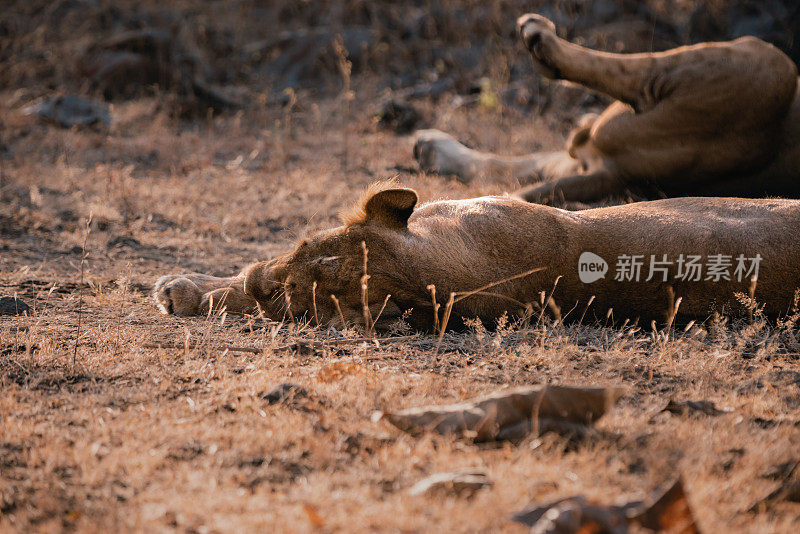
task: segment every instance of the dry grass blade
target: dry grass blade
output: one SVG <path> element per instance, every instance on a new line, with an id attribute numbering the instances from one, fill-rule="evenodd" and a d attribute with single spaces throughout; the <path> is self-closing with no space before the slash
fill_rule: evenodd
<path id="1" fill-rule="evenodd" d="M 595 299 L 595 295 L 592 295 L 588 300 L 586 306 L 585 306 L 580 318 L 578 322 L 579 325 L 582 324 L 586 314 L 589 308 Z"/>
<path id="2" fill-rule="evenodd" d="M 539 325 L 543 319 L 545 311 L 545 304 L 551 309 L 557 308 L 554 301 L 552 297 L 555 291 L 559 281 L 562 277 L 560 274 L 555 280 L 552 288 L 549 295 L 547 297 L 541 304 L 541 308 L 539 316 L 537 320 L 537 325 Z M 560 320 L 560 311 L 558 314 Z"/>
<path id="3" fill-rule="evenodd" d="M 344 329 L 348 328 L 338 299 L 335 295 L 331 294 L 330 297 L 334 303 L 335 306 L 341 321 L 342 327 Z"/>
<path id="4" fill-rule="evenodd" d="M 344 123 L 343 134 L 343 154 L 342 167 L 346 172 L 348 168 L 349 146 L 350 103 L 354 98 L 354 94 L 351 88 L 351 82 L 352 64 L 348 57 L 348 52 L 344 45 L 341 34 L 337 34 L 332 43 L 337 59 L 337 65 L 343 82 L 341 94 L 344 109 L 343 116 Z"/>
<path id="5" fill-rule="evenodd" d="M 458 292 L 451 292 L 445 310 L 444 317 L 440 325 L 436 353 L 438 353 L 445 332 L 447 327 L 454 304 L 471 296 L 482 294 L 488 289 L 518 279 L 523 278 L 537 272 L 544 270 L 544 267 L 538 267 L 506 278 L 498 281 L 492 282 L 473 290 Z M 489 294 L 493 296 L 502 297 L 502 295 L 494 294 Z M 523 303 L 519 303 L 524 309 L 525 305 Z M 510 299 L 516 301 L 515 299 Z"/>
<path id="6" fill-rule="evenodd" d="M 374 324 L 372 320 L 371 313 L 369 308 L 368 287 L 368 281 L 370 277 L 367 270 L 368 258 L 368 249 L 364 240 L 361 244 L 363 256 L 363 273 L 360 282 L 362 306 L 362 311 L 365 329 L 369 335 L 373 335 L 373 328 Z"/>
<path id="7" fill-rule="evenodd" d="M 187 342 L 186 344 L 163 343 L 148 343 L 140 345 L 142 348 L 151 349 L 171 349 L 184 350 L 185 352 L 201 349 L 212 351 L 244 352 L 254 354 L 262 354 L 266 349 L 251 347 L 228 345 L 211 345 L 191 344 Z"/>
<path id="8" fill-rule="evenodd" d="M 664 329 L 665 340 L 668 340 L 670 338 L 674 321 L 677 315 L 682 301 L 682 297 L 678 297 L 671 306 L 671 309 L 667 323 Z M 671 297 L 670 298 L 671 302 L 674 295 L 672 288 L 669 288 Z"/>
<path id="9" fill-rule="evenodd" d="M 316 300 L 316 294 L 317 282 L 313 280 L 312 287 L 312 303 L 314 316 L 316 326 L 320 326 L 318 315 L 317 305 Z"/>
<path id="10" fill-rule="evenodd" d="M 434 332 L 439 332 L 440 329 L 439 324 L 439 313 L 440 305 L 436 298 L 436 289 L 435 285 L 431 284 L 426 287 L 429 291 L 431 293 L 431 297 L 433 310 L 434 328 Z"/>
<path id="11" fill-rule="evenodd" d="M 391 297 L 391 294 L 387 294 L 385 297 L 381 307 L 378 313 L 374 319 L 373 322 L 373 326 L 378 322 L 383 312 Z M 374 335 L 374 331 L 373 330 L 372 335 Z"/>
<path id="12" fill-rule="evenodd" d="M 87 258 L 87 245 L 91 229 L 91 225 L 93 216 L 91 212 L 85 223 L 84 239 L 81 249 L 79 297 L 77 316 L 77 322 L 75 338 L 75 342 L 73 348 L 73 356 L 72 360 L 73 368 L 76 364 L 78 346 L 80 341 L 83 313 L 83 291 L 85 271 L 85 265 Z"/>

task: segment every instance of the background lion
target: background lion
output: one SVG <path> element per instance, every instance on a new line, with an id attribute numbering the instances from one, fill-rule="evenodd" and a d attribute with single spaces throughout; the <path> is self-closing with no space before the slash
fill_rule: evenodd
<path id="1" fill-rule="evenodd" d="M 617 54 L 590 50 L 558 38 L 554 23 L 541 15 L 531 14 L 518 18 L 518 31 L 540 74 L 548 78 L 568 80 L 608 95 L 617 100 L 599 115 L 586 115 L 570 134 L 565 151 L 533 154 L 519 157 L 504 157 L 469 149 L 439 130 L 419 131 L 414 154 L 423 169 L 459 176 L 463 180 L 509 174 L 528 186 L 516 192 L 517 197 L 532 202 L 593 202 L 612 196 L 618 198 L 633 195 L 645 197 L 700 195 L 705 196 L 772 196 L 798 197 L 800 191 L 800 96 L 797 67 L 790 58 L 773 46 L 751 36 L 728 42 L 698 44 L 657 53 Z"/>

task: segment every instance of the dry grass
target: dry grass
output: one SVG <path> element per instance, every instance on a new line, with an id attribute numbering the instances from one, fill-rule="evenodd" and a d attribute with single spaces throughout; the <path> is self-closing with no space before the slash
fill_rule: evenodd
<path id="1" fill-rule="evenodd" d="M 57 129 L 20 112 L 39 90 L 0 91 L 0 295 L 18 295 L 37 310 L 31 317 L 0 316 L 0 531 L 433 531 L 524 531 L 509 518 L 531 501 L 580 494 L 608 503 L 642 496 L 682 473 L 699 523 L 705 532 L 797 532 L 800 505 L 787 503 L 754 514 L 745 511 L 778 484 L 762 474 L 777 464 L 800 459 L 800 367 L 795 324 L 767 325 L 758 317 L 737 325 L 714 319 L 687 331 L 655 332 L 599 324 L 563 326 L 534 318 L 527 328 L 502 322 L 494 332 L 475 325 L 467 333 L 409 337 L 389 343 L 329 341 L 358 335 L 228 316 L 186 319 L 159 315 L 148 293 L 158 275 L 189 270 L 224 275 L 285 250 L 303 234 L 337 224 L 337 215 L 372 181 L 396 175 L 425 199 L 469 197 L 514 189 L 513 182 L 461 184 L 449 178 L 412 173 L 411 139 L 376 130 L 373 114 L 383 95 L 367 76 L 353 80 L 353 109 L 344 109 L 351 96 L 315 100 L 299 91 L 287 109 L 269 107 L 188 123 L 171 118 L 155 97 L 114 104 L 110 131 Z M 369 417 L 376 410 L 452 401 L 510 386 L 545 382 L 627 386 L 629 392 L 589 439 L 578 443 L 553 435 L 488 448 L 437 436 L 413 438 Z M 444 102 L 420 104 L 436 126 L 482 148 L 513 154 L 559 146 L 570 121 L 556 103 L 543 117 L 490 106 L 454 106 Z M 406 491 L 426 475 L 469 467 L 483 468 L 495 484 L 470 498 L 411 496 Z M 711 400 L 731 412 L 716 417 L 659 413 L 669 399 Z M 284 381 L 302 385 L 312 396 L 287 404 L 269 405 L 263 394 Z M 225 346 L 265 349 L 256 353 L 225 350 Z"/>
<path id="2" fill-rule="evenodd" d="M 3 162 L 0 282 L 3 294 L 17 294 L 37 309 L 33 317 L 0 317 L 2 355 L 0 530 L 179 530 L 208 531 L 311 530 L 318 521 L 328 530 L 523 530 L 508 518 L 530 501 L 580 493 L 608 502 L 641 494 L 683 472 L 701 526 L 708 531 L 795 531 L 798 505 L 789 503 L 755 515 L 744 511 L 777 484 L 759 475 L 773 465 L 797 458 L 800 372 L 790 324 L 779 331 L 759 322 L 731 326 L 714 322 L 674 337 L 595 326 L 539 324 L 524 330 L 511 326 L 446 335 L 437 354 L 435 335 L 386 344 L 323 342 L 342 334 L 230 317 L 183 319 L 158 315 L 147 293 L 157 275 L 188 269 L 223 274 L 287 248 L 302 233 L 334 224 L 337 212 L 354 198 L 366 183 L 412 165 L 410 140 L 375 131 L 368 109 L 356 113 L 348 173 L 339 166 L 343 138 L 335 100 L 325 109 L 323 125 L 309 114 L 295 114 L 293 140 L 262 127 L 274 118 L 230 116 L 191 126 L 152 113 L 152 102 L 140 101 L 114 107 L 115 125 L 108 134 L 52 129 L 4 105 L 13 157 Z M 554 436 L 489 449 L 440 437 L 411 438 L 369 418 L 373 410 L 451 401 L 506 386 L 542 382 L 627 385 L 631 390 L 590 441 L 575 444 Z M 444 117 L 439 125 L 482 141 L 512 137 L 523 151 L 550 139 L 531 132 L 530 120 L 465 107 Z M 496 484 L 471 498 L 409 496 L 406 490 L 427 474 L 466 467 L 483 467 Z M 423 198 L 462 197 L 500 191 L 509 185 L 465 185 L 440 177 L 405 174 L 400 179 L 419 190 Z M 733 412 L 717 417 L 658 414 L 667 399 L 709 399 Z M 261 396 L 274 385 L 289 381 L 305 386 L 313 397 L 290 405 L 269 405 Z M 94 214 L 81 286 L 80 259 L 88 213 Z M 267 348 L 258 354 L 224 351 L 224 345 Z M 188 349 L 144 348 L 160 341 Z M 80 334 L 76 339 L 80 294 L 83 298 Z M 291 345 L 301 338 L 318 342 Z"/>

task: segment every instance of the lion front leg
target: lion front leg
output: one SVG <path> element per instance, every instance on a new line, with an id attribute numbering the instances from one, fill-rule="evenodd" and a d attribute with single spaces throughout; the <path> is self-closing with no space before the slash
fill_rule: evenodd
<path id="1" fill-rule="evenodd" d="M 257 311 L 257 305 L 255 300 L 245 294 L 243 288 L 243 278 L 239 276 L 230 278 L 223 278 L 195 273 L 177 275 L 169 275 L 161 277 L 154 286 L 154 299 L 162 313 L 182 316 L 203 315 L 224 310 L 230 313 L 236 314 L 253 313 Z"/>

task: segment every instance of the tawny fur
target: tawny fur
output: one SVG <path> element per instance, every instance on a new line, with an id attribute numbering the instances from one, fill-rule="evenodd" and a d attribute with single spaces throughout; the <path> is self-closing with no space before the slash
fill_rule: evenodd
<path id="1" fill-rule="evenodd" d="M 360 203 L 363 219 L 306 238 L 291 253 L 252 266 L 233 279 L 219 279 L 194 275 L 161 278 L 156 287 L 156 299 L 164 309 L 186 314 L 207 312 L 209 295 L 228 290 L 228 301 L 217 300 L 213 306 L 227 306 L 228 312 L 254 312 L 257 301 L 265 315 L 277 320 L 289 317 L 325 324 L 341 322 L 339 310 L 347 323 L 365 324 L 362 304 L 363 242 L 368 250 L 368 305 L 373 319 L 383 307 L 382 322 L 393 320 L 409 309 L 408 319 L 416 329 L 432 329 L 434 322 L 429 286 L 433 284 L 443 309 L 451 292 L 469 291 L 538 268 L 543 269 L 460 301 L 453 309 L 451 326 L 459 325 L 461 318 L 479 318 L 490 323 L 503 314 L 519 315 L 541 303 L 544 291 L 567 318 L 577 319 L 592 299 L 587 317 L 605 318 L 611 309 L 615 319 L 669 320 L 676 298 L 683 299 L 677 311 L 680 317 L 704 318 L 716 311 L 737 313 L 745 310 L 736 295 L 751 292 L 750 279 L 684 281 L 675 281 L 676 265 L 670 267 L 668 281 L 646 281 L 649 256 L 716 255 L 762 257 L 754 295 L 770 316 L 789 312 L 800 280 L 800 242 L 795 235 L 800 223 L 800 201 L 721 198 L 685 198 L 654 201 L 572 212 L 501 196 L 429 203 L 412 211 L 404 211 L 417 196 L 411 189 L 379 189 Z M 607 260 L 610 270 L 604 278 L 588 284 L 578 278 L 578 257 L 588 250 Z M 615 262 L 620 255 L 641 255 L 646 259 L 640 281 L 614 281 Z M 193 283 L 181 282 L 182 291 L 166 291 L 180 279 Z M 339 301 L 338 310 L 331 295 Z"/>
<path id="2" fill-rule="evenodd" d="M 599 116 L 586 117 L 570 136 L 564 151 L 505 157 L 469 149 L 448 134 L 435 130 L 418 131 L 414 154 L 423 170 L 457 175 L 464 181 L 510 175 L 526 186 L 515 195 L 530 202 L 589 202 L 632 196 L 639 198 L 658 198 L 680 196 L 800 197 L 800 93 L 797 68 L 789 57 L 770 44 L 749 36 L 729 42 L 698 44 L 658 53 L 616 54 L 593 51 L 558 38 L 552 21 L 531 13 L 518 18 L 518 31 L 540 74 L 546 77 L 568 80 L 617 99 Z"/>

